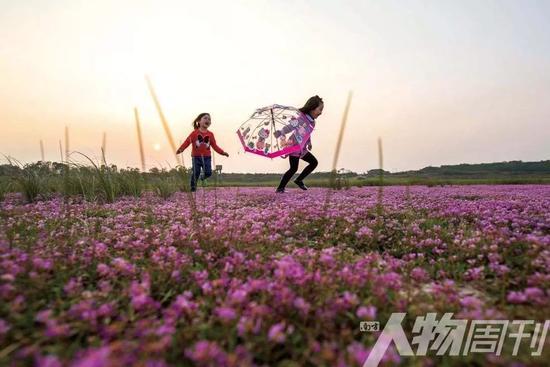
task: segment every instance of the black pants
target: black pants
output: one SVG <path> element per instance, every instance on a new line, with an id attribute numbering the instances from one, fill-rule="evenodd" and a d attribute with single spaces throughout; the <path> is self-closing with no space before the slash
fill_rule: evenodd
<path id="1" fill-rule="evenodd" d="M 284 174 L 279 185 L 278 190 L 284 189 L 289 181 L 297 171 L 300 157 L 293 156 L 289 156 L 290 167 L 288 171 Z M 301 174 L 297 177 L 295 181 L 301 182 L 306 177 L 318 166 L 318 162 L 314 155 L 309 152 L 300 158 L 309 163 L 304 169 Z"/>

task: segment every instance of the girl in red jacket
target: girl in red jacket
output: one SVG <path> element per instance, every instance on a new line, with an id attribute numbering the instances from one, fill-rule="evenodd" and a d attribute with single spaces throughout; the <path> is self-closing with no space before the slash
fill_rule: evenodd
<path id="1" fill-rule="evenodd" d="M 200 113 L 193 122 L 194 131 L 189 134 L 189 135 L 177 151 L 176 154 L 182 153 L 189 145 L 192 145 L 192 164 L 191 187 L 191 191 L 196 191 L 196 182 L 200 176 L 202 168 L 204 180 L 212 175 L 210 146 L 218 153 L 227 157 L 230 155 L 227 153 L 217 145 L 214 135 L 208 128 L 211 123 L 211 118 L 209 113 Z"/>

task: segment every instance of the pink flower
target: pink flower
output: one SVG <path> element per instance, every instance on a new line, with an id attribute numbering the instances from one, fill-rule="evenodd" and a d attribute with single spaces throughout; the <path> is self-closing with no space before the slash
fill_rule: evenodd
<path id="1" fill-rule="evenodd" d="M 508 293 L 507 297 L 507 301 L 510 303 L 518 304 L 527 302 L 527 297 L 524 293 L 520 292 L 512 291 Z"/>
<path id="2" fill-rule="evenodd" d="M 9 273 L 7 274 L 2 274 L 4 275 L 0 276 L 0 279 L 7 282 L 11 282 L 15 280 L 15 276 L 13 274 L 9 274 Z"/>
<path id="3" fill-rule="evenodd" d="M 467 270 L 464 275 L 465 279 L 468 280 L 477 280 L 483 278 L 484 272 L 484 266 L 481 266 L 479 267 Z"/>
<path id="4" fill-rule="evenodd" d="M 354 305 L 358 303 L 358 299 L 357 295 L 348 291 L 345 291 L 343 294 L 342 298 L 344 302 L 348 305 Z"/>
<path id="5" fill-rule="evenodd" d="M 68 336 L 70 333 L 70 329 L 69 325 L 64 324 L 60 325 L 55 321 L 51 321 L 47 323 L 47 326 L 45 331 L 45 335 L 52 338 L 55 337 L 61 337 Z"/>
<path id="6" fill-rule="evenodd" d="M 185 355 L 196 363 L 200 365 L 209 362 L 213 362 L 219 365 L 226 365 L 226 358 L 225 354 L 222 349 L 218 346 L 216 342 L 212 342 L 204 340 L 201 340 L 195 344 L 192 348 L 186 350 Z"/>
<path id="7" fill-rule="evenodd" d="M 229 296 L 230 302 L 237 304 L 239 304 L 247 300 L 247 293 L 245 290 L 239 289 L 232 292 L 231 292 Z"/>
<path id="8" fill-rule="evenodd" d="M 526 295 L 529 300 L 534 301 L 541 300 L 545 295 L 544 291 L 539 288 L 535 287 L 529 287 L 524 290 L 524 294 Z"/>
<path id="9" fill-rule="evenodd" d="M 237 315 L 234 309 L 229 307 L 218 307 L 215 309 L 215 313 L 223 322 L 228 322 L 236 318 Z"/>
<path id="10" fill-rule="evenodd" d="M 132 296 L 131 303 L 133 308 L 137 310 L 141 310 L 145 308 L 149 302 L 150 298 L 145 294 L 137 294 L 139 295 Z"/>
<path id="11" fill-rule="evenodd" d="M 40 258 L 34 258 L 33 260 L 33 264 L 35 268 L 42 270 L 51 270 L 53 267 L 53 263 L 51 260 L 47 260 Z"/>
<path id="12" fill-rule="evenodd" d="M 36 366 L 39 367 L 62 367 L 62 363 L 60 361 L 57 356 L 49 355 L 47 356 L 38 356 L 36 359 Z"/>
<path id="13" fill-rule="evenodd" d="M 411 272 L 410 274 L 413 279 L 420 282 L 424 282 L 428 280 L 429 278 L 428 273 L 424 269 L 419 267 L 415 267 Z"/>
<path id="14" fill-rule="evenodd" d="M 110 273 L 110 271 L 109 267 L 105 264 L 101 263 L 97 265 L 97 271 L 100 276 L 108 276 Z"/>
<path id="15" fill-rule="evenodd" d="M 85 356 L 81 358 L 72 364 L 71 363 L 71 367 L 96 367 L 105 366 L 109 365 L 110 347 L 103 347 L 96 349 L 89 349 L 85 355 Z"/>
<path id="16" fill-rule="evenodd" d="M 123 258 L 118 257 L 114 259 L 113 258 L 112 264 L 114 268 L 123 274 L 128 275 L 130 275 L 134 273 L 134 266 Z"/>
<path id="17" fill-rule="evenodd" d="M 272 325 L 268 333 L 268 339 L 277 343 L 282 343 L 286 340 L 286 336 L 284 331 L 285 327 L 285 324 L 286 323 L 283 322 Z"/>
<path id="18" fill-rule="evenodd" d="M 97 315 L 101 317 L 106 317 L 114 315 L 115 309 L 116 308 L 113 302 L 110 303 L 102 304 L 97 311 Z"/>
<path id="19" fill-rule="evenodd" d="M 47 323 L 50 319 L 52 316 L 52 310 L 48 309 L 46 309 L 38 312 L 35 317 L 35 320 L 42 323 Z"/>
<path id="20" fill-rule="evenodd" d="M 380 282 L 379 285 L 381 287 L 386 287 L 392 289 L 400 289 L 401 287 L 401 276 L 398 274 L 394 272 L 389 272 L 383 274 L 379 276 L 378 281 Z"/>
<path id="21" fill-rule="evenodd" d="M 177 281 L 181 280 L 180 279 L 180 271 L 176 270 L 173 270 L 171 274 L 171 278 Z"/>
<path id="22" fill-rule="evenodd" d="M 479 309 L 483 306 L 483 302 L 478 298 L 473 296 L 467 296 L 460 300 L 460 304 L 464 307 L 471 309 Z"/>
<path id="23" fill-rule="evenodd" d="M 364 227 L 359 228 L 356 233 L 356 237 L 361 238 L 359 239 L 370 237 L 372 237 L 373 233 L 372 229 L 366 226 L 362 226 Z"/>
<path id="24" fill-rule="evenodd" d="M 333 266 L 335 262 L 335 260 L 331 253 L 324 253 L 320 255 L 319 261 L 328 266 Z"/>
<path id="25" fill-rule="evenodd" d="M 309 311 L 311 306 L 310 305 L 309 303 L 305 301 L 302 297 L 299 297 L 294 300 L 293 305 L 300 311 L 302 315 L 306 315 Z"/>
<path id="26" fill-rule="evenodd" d="M 170 336 L 174 334 L 176 330 L 174 326 L 166 324 L 163 324 L 156 329 L 155 333 L 159 336 L 170 335 Z"/>
<path id="27" fill-rule="evenodd" d="M 95 253 L 97 256 L 101 256 L 105 255 L 107 250 L 107 246 L 103 243 L 102 242 L 98 242 L 97 244 L 96 242 L 94 249 L 95 249 Z"/>
<path id="28" fill-rule="evenodd" d="M 237 325 L 237 327 L 238 335 L 242 337 L 247 333 L 251 331 L 254 325 L 253 326 L 253 321 L 250 317 L 242 316 L 239 321 Z"/>
<path id="29" fill-rule="evenodd" d="M 358 365 L 362 366 L 366 360 L 368 356 L 369 352 L 369 350 L 364 347 L 361 343 L 357 342 L 353 342 L 352 344 L 347 347 L 347 351 L 354 359 L 357 364 Z"/>
<path id="30" fill-rule="evenodd" d="M 184 294 L 176 297 L 176 300 L 173 302 L 172 307 L 178 312 L 185 312 L 190 313 L 197 309 L 197 304 L 189 299 L 191 297 L 188 295 Z"/>
<path id="31" fill-rule="evenodd" d="M 366 306 L 362 306 L 360 307 L 359 307 L 356 313 L 356 315 L 360 318 L 366 318 L 370 320 L 374 320 L 375 319 L 377 314 L 377 310 L 376 307 L 372 306 L 364 307 Z"/>
<path id="32" fill-rule="evenodd" d="M 81 288 L 79 280 L 74 278 L 71 278 L 67 284 L 63 288 L 66 294 L 67 293 L 69 295 L 75 295 L 80 289 Z"/>
<path id="33" fill-rule="evenodd" d="M 274 273 L 277 278 L 286 278 L 296 280 L 303 281 L 305 272 L 301 264 L 297 261 L 291 256 L 287 255 L 280 259 L 275 261 L 276 268 Z"/>

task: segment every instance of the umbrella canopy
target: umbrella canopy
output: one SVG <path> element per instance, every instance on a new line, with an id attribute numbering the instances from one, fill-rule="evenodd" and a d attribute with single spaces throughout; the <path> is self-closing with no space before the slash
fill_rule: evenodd
<path id="1" fill-rule="evenodd" d="M 302 151 L 309 138 L 313 130 L 313 126 L 306 116 L 296 108 L 289 106 L 276 104 L 258 109 L 238 128 L 237 133 L 245 151 L 265 157 L 272 158 L 289 155 L 289 154 Z"/>

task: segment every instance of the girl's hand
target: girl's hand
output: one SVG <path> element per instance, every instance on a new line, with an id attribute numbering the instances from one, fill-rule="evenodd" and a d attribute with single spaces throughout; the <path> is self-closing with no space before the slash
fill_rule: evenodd
<path id="1" fill-rule="evenodd" d="M 229 157 L 229 154 L 227 152 L 223 152 L 225 153 L 221 154 L 227 157 Z"/>

